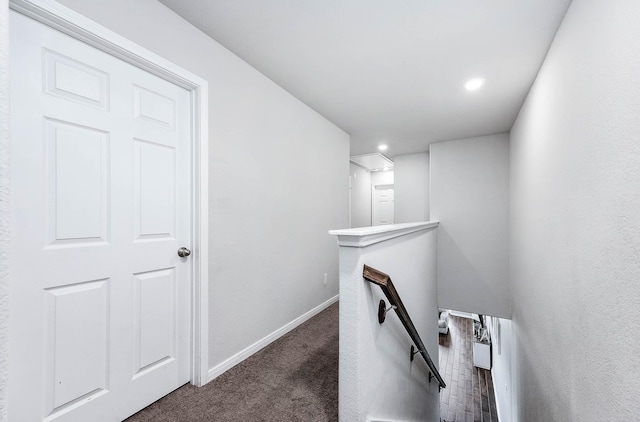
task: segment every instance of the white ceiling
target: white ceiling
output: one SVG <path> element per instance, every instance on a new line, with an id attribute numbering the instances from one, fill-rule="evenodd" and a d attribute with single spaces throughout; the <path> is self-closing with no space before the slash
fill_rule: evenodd
<path id="1" fill-rule="evenodd" d="M 571 0 L 188 0 L 159 0 L 351 135 L 351 155 L 376 152 L 378 143 L 386 143 L 390 147 L 384 154 L 389 156 L 426 150 L 431 142 L 491 134 L 509 131 Z M 480 76 L 486 78 L 486 85 L 476 92 L 467 92 L 463 86 L 467 79 Z"/>

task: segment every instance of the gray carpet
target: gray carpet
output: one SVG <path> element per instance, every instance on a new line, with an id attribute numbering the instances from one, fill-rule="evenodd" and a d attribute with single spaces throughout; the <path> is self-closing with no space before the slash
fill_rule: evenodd
<path id="1" fill-rule="evenodd" d="M 286 421 L 325 422 L 338 420 L 338 303 L 327 309 L 201 388 L 185 385 L 129 418 L 126 422 L 173 422 L 212 421 L 219 422 Z"/>

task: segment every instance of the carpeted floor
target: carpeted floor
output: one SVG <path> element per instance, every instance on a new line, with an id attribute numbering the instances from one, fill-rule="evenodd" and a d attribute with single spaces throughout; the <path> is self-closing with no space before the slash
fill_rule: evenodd
<path id="1" fill-rule="evenodd" d="M 185 385 L 129 418 L 126 422 L 178 422 L 205 421 L 222 422 L 285 421 L 326 422 L 338 420 L 338 304 L 336 303 L 273 343 L 201 388 Z"/>

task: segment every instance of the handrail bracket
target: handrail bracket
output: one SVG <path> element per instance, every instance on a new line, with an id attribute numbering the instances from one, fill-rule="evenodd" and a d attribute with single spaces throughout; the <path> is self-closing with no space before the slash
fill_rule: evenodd
<path id="1" fill-rule="evenodd" d="M 381 299 L 379 303 L 378 312 L 378 320 L 381 325 L 384 321 L 385 321 L 387 312 L 388 312 L 394 309 L 398 309 L 396 305 L 391 305 L 391 306 L 387 308 L 386 306 L 386 302 L 385 301 Z"/>
<path id="2" fill-rule="evenodd" d="M 410 351 L 410 360 L 413 361 L 414 359 L 415 354 L 420 353 L 420 350 L 416 349 L 412 344 Z M 431 377 L 431 372 L 430 374 L 430 379 Z"/>

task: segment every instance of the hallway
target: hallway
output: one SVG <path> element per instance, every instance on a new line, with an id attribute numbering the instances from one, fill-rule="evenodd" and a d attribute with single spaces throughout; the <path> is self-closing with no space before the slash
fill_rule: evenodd
<path id="1" fill-rule="evenodd" d="M 473 323 L 471 319 L 450 315 L 449 320 L 449 334 L 439 336 L 439 366 L 447 387 L 441 391 L 441 422 L 498 422 L 491 372 L 473 366 Z"/>

